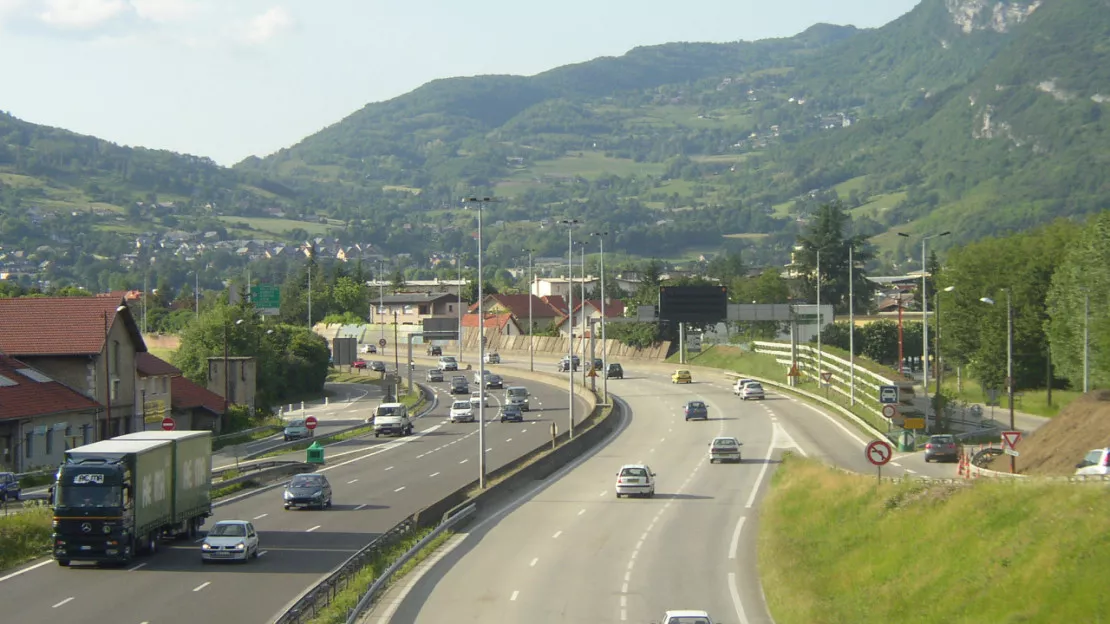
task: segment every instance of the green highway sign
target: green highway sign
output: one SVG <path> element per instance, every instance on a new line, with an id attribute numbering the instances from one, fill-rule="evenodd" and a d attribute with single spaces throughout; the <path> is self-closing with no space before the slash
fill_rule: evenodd
<path id="1" fill-rule="evenodd" d="M 280 287 L 275 285 L 260 284 L 251 287 L 251 300 L 255 308 L 265 315 L 275 315 L 279 313 L 280 303 Z"/>

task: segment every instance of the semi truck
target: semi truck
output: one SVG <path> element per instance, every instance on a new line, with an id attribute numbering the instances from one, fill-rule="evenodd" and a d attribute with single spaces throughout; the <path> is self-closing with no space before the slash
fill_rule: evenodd
<path id="1" fill-rule="evenodd" d="M 194 536 L 211 512 L 211 439 L 208 431 L 155 432 L 151 431 L 122 436 L 67 450 L 51 493 L 53 512 L 53 555 L 59 566 L 67 566 L 74 561 L 126 564 L 139 554 L 154 554 L 162 537 Z"/>

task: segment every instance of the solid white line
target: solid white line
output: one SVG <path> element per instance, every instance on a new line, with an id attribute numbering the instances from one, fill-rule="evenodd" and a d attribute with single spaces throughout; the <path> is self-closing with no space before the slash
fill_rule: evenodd
<path id="1" fill-rule="evenodd" d="M 621 595 L 620 598 L 620 606 L 623 608 L 627 607 L 627 595 Z"/>
<path id="2" fill-rule="evenodd" d="M 538 562 L 538 558 L 535 558 L 531 561 L 530 566 L 530 567 L 534 567 L 537 563 Z"/>
<path id="3" fill-rule="evenodd" d="M 69 597 L 53 605 L 52 604 L 52 608 L 57 608 L 62 606 L 75 599 L 73 598 L 75 597 Z"/>
<path id="4" fill-rule="evenodd" d="M 16 577 L 32 570 L 54 563 L 54 559 L 49 559 L 44 561 L 11 573 L 0 578 L 0 582 L 6 581 Z"/>
<path id="5" fill-rule="evenodd" d="M 258 520 L 267 516 L 268 516 L 268 513 L 265 513 L 261 514 L 251 519 L 253 520 Z"/>
<path id="6" fill-rule="evenodd" d="M 353 479 L 347 482 L 347 484 L 352 484 L 358 481 L 359 479 L 355 478 L 357 479 Z"/>
<path id="7" fill-rule="evenodd" d="M 729 555 L 729 559 L 736 559 L 737 550 L 742 529 L 744 525 L 746 518 L 745 516 L 741 516 L 738 521 L 734 530 L 730 545 Z"/>
<path id="8" fill-rule="evenodd" d="M 728 575 L 729 590 L 733 605 L 737 615 L 739 624 L 749 624 L 736 586 L 736 574 L 731 572 Z"/>
<path id="9" fill-rule="evenodd" d="M 562 533 L 561 529 L 560 531 L 557 531 L 553 536 L 552 535 L 553 539 L 557 539 Z"/>
<path id="10" fill-rule="evenodd" d="M 776 445 L 778 428 L 773 428 L 771 442 L 768 448 L 764 461 L 757 478 L 752 488 L 751 493 L 746 503 L 745 507 L 749 509 L 753 506 L 754 502 L 767 471 L 769 465 Z"/>
<path id="11" fill-rule="evenodd" d="M 368 504 L 361 504 L 354 508 L 355 511 L 360 510 L 368 506 L 366 505 Z"/>
<path id="12" fill-rule="evenodd" d="M 320 528 L 321 528 L 322 525 L 317 525 L 315 526 L 310 528 L 305 531 L 307 532 L 312 532 Z"/>
<path id="13" fill-rule="evenodd" d="M 517 598 L 519 594 L 519 591 L 513 591 L 513 592 L 510 598 L 510 601 L 516 601 Z"/>
<path id="14" fill-rule="evenodd" d="M 146 563 L 141 563 L 129 569 L 128 572 L 131 572 L 136 571 L 147 565 Z"/>
<path id="15" fill-rule="evenodd" d="M 433 478 L 441 474 L 440 472 L 436 472 L 428 476 L 431 478 Z"/>
<path id="16" fill-rule="evenodd" d="M 405 489 L 406 486 L 402 486 L 400 487 L 395 489 L 394 492 L 400 492 Z"/>
<path id="17" fill-rule="evenodd" d="M 210 583 L 211 582 L 207 581 L 191 590 L 194 592 L 198 592 L 202 590 L 207 587 Z"/>
<path id="18" fill-rule="evenodd" d="M 802 401 L 795 401 L 799 404 L 821 415 L 831 422 L 843 431 L 843 432 L 856 441 L 862 446 L 866 446 L 867 443 L 861 438 L 836 419 L 822 410 L 819 409 Z"/>

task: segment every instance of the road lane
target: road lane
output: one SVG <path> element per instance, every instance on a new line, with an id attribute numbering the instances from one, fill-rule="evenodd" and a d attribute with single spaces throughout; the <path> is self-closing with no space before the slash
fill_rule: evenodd
<path id="1" fill-rule="evenodd" d="M 207 613 L 219 614 L 219 621 L 264 621 L 375 536 L 413 512 L 476 478 L 477 423 L 447 424 L 446 407 L 442 401 L 433 414 L 417 421 L 417 434 L 411 437 L 354 440 L 328 446 L 328 464 L 320 470 L 330 478 L 334 491 L 334 508 L 328 511 L 282 510 L 280 489 L 245 496 L 218 508 L 208 524 L 223 519 L 253 519 L 260 533 L 263 557 L 247 565 L 201 565 L 196 544 L 182 543 L 164 544 L 158 556 L 139 558 L 127 569 L 64 569 L 52 564 L 0 581 L 0 599 L 12 606 L 4 611 L 16 621 L 38 621 L 61 616 L 78 622 L 127 621 L 156 623 L 195 621 L 197 600 L 202 599 Z M 547 414 L 535 410 L 524 424 L 487 422 L 487 469 L 492 470 L 547 440 Z M 538 402 L 553 404 L 566 392 L 556 387 L 528 382 Z M 496 416 L 492 391 L 488 420 Z"/>

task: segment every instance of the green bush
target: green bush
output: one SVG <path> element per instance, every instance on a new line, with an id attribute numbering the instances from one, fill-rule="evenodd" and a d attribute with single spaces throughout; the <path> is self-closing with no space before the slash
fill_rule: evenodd
<path id="1" fill-rule="evenodd" d="M 46 505 L 34 503 L 23 503 L 29 507 L 21 513 L 15 513 L 0 516 L 0 571 L 9 569 L 41 556 L 48 554 L 50 550 L 52 527 L 52 510 Z"/>

